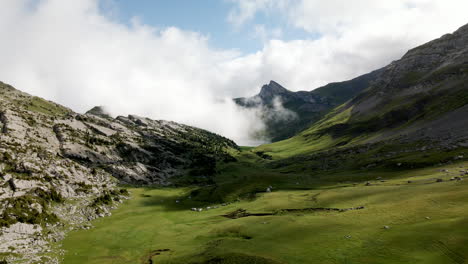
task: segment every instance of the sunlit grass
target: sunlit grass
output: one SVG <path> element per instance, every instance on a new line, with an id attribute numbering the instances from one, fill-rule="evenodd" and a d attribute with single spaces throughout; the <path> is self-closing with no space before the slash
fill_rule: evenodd
<path id="1" fill-rule="evenodd" d="M 258 194 L 255 200 L 244 200 L 199 213 L 190 211 L 191 207 L 213 206 L 214 204 L 193 201 L 188 198 L 191 189 L 183 188 L 151 189 L 147 188 L 131 189 L 132 199 L 126 202 L 109 217 L 94 221 L 95 229 L 72 232 L 65 240 L 63 244 L 67 252 L 64 263 L 70 264 L 77 263 L 148 263 L 148 252 L 160 249 L 171 249 L 153 257 L 154 263 L 203 263 L 218 256 L 225 257 L 225 263 L 462 263 L 468 256 L 468 228 L 464 227 L 468 216 L 468 181 L 448 181 L 452 177 L 459 174 L 460 166 L 467 167 L 466 163 L 442 167 L 396 172 L 392 174 L 376 173 L 371 186 L 364 186 L 365 182 L 329 185 L 303 190 L 274 189 L 272 193 Z M 294 208 L 326 207 L 347 208 L 365 205 L 365 209 L 341 213 L 335 212 L 324 212 L 282 213 L 270 216 L 229 219 L 220 216 L 242 207 L 252 213 L 273 213 L 281 209 Z M 448 168 L 450 173 L 440 172 L 441 168 Z M 444 182 L 436 183 L 436 178 L 443 178 Z M 374 180 L 382 176 L 386 181 Z"/>

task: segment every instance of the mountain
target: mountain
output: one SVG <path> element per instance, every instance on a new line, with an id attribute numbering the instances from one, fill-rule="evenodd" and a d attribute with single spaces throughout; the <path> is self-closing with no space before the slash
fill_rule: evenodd
<path id="1" fill-rule="evenodd" d="M 105 118 L 111 118 L 110 114 L 105 109 L 103 106 L 96 106 L 86 112 L 86 114 L 91 115 L 92 115 Z"/>
<path id="2" fill-rule="evenodd" d="M 261 147 L 257 149 L 278 158 L 283 157 L 299 156 L 317 160 L 325 159 L 329 161 L 342 155 L 351 158 L 353 154 L 356 160 L 347 162 L 337 162 L 335 169 L 347 165 L 357 168 L 365 166 L 393 166 L 397 164 L 404 166 L 423 166 L 440 162 L 447 162 L 464 156 L 463 152 L 468 145 L 468 27 L 467 24 L 455 32 L 408 51 L 403 57 L 380 70 L 380 74 L 366 89 L 344 104 L 334 109 L 323 118 L 301 133 L 290 139 Z M 357 159 L 356 151 L 363 153 L 374 153 L 361 159 Z M 402 157 L 413 154 L 411 161 Z"/>
<path id="3" fill-rule="evenodd" d="M 208 177 L 216 172 L 216 162 L 221 161 L 227 162 L 236 160 L 228 153 L 239 148 L 233 141 L 207 131 L 173 122 L 153 120 L 133 115 L 112 118 L 100 107 L 96 107 L 82 115 L 60 105 L 23 93 L 4 83 L 0 84 L 0 254 L 14 254 L 16 260 L 27 263 L 56 263 L 52 255 L 47 253 L 51 249 L 51 242 L 61 240 L 69 230 L 89 227 L 88 220 L 111 214 L 110 209 L 130 196 L 126 189 L 119 188 L 117 184 L 147 185 L 169 185 L 183 175 L 190 175 L 191 182 L 199 184 L 210 184 Z"/>
<path id="4" fill-rule="evenodd" d="M 456 32 L 411 50 L 400 59 L 383 68 L 375 78 L 357 94 L 330 110 L 320 119 L 292 138 L 254 148 L 245 147 L 236 156 L 238 162 L 218 165 L 219 173 L 213 176 L 214 184 L 200 187 L 186 195 L 192 199 L 184 201 L 185 207 L 192 207 L 194 200 L 206 202 L 203 211 L 186 218 L 184 212 L 165 215 L 163 219 L 176 219 L 174 228 L 167 231 L 169 237 L 187 234 L 180 240 L 185 247 L 171 246 L 176 250 L 185 250 L 187 244 L 197 245 L 193 253 L 162 256 L 154 259 L 160 261 L 176 259 L 174 263 L 189 263 L 195 258 L 197 263 L 465 263 L 468 256 L 466 220 L 468 216 L 468 85 L 468 34 L 466 26 Z M 298 101 L 307 97 L 293 98 L 298 93 L 292 93 L 272 81 L 254 100 L 242 100 L 241 104 L 253 106 L 265 104 L 278 111 L 283 111 L 275 98 Z M 108 229 L 102 228 L 87 236 L 89 242 L 97 234 L 102 234 Z M 181 232 L 180 221 L 192 224 Z M 128 231 L 113 229 L 125 236 Z M 102 251 L 116 246 L 102 246 Z M 142 244 L 140 239 L 133 244 Z"/>
<path id="5" fill-rule="evenodd" d="M 381 76 L 367 89 L 341 108 L 332 118 L 347 113 L 348 117 L 346 122 L 328 127 L 325 131 L 332 133 L 335 138 L 343 134 L 352 135 L 361 135 L 365 133 L 377 133 L 378 137 L 368 138 L 365 142 L 374 142 L 396 138 L 414 141 L 423 139 L 448 144 L 447 140 L 456 141 L 465 139 L 468 134 L 466 130 L 468 126 L 468 75 L 468 24 L 455 32 L 444 36 L 407 52 L 400 60 L 396 61 L 385 67 Z M 452 135 L 446 139 L 447 135 Z"/>
<path id="6" fill-rule="evenodd" d="M 0 82 L 0 263 L 116 263 L 195 263 L 308 263 L 311 259 L 324 262 L 421 263 L 463 263 L 467 257 L 465 222 L 467 209 L 468 137 L 468 24 L 455 32 L 411 50 L 400 59 L 381 69 L 349 81 L 331 84 L 309 92 L 292 92 L 273 81 L 263 87 L 257 97 L 234 100 L 243 107 L 260 107 L 270 129 L 269 135 L 279 138 L 302 131 L 288 139 L 254 148 L 238 147 L 233 141 L 204 130 L 168 121 L 150 119 L 134 115 L 113 117 L 102 107 L 95 107 L 83 115 L 57 104 L 22 92 Z M 59 244 L 72 229 L 71 242 Z M 95 222 L 89 221 L 114 214 Z"/>
<path id="7" fill-rule="evenodd" d="M 312 91 L 303 91 L 293 92 L 288 90 L 273 80 L 268 84 L 263 86 L 259 94 L 249 98 L 235 98 L 234 100 L 238 105 L 248 108 L 257 108 L 261 109 L 261 118 L 266 123 L 266 128 L 260 136 L 266 137 L 274 142 L 291 137 L 307 128 L 313 123 L 319 120 L 335 107 L 345 102 L 369 86 L 380 74 L 382 70 L 378 70 L 348 81 L 333 83 L 327 85 L 316 89 Z"/>

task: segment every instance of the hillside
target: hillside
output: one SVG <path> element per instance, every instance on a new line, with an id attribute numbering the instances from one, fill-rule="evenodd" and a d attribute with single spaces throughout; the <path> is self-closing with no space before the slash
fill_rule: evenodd
<path id="1" fill-rule="evenodd" d="M 374 174 L 391 173 L 397 174 L 402 171 L 435 166 L 443 166 L 462 161 L 467 159 L 468 137 L 468 86 L 468 54 L 467 25 L 455 32 L 411 50 L 400 59 L 379 70 L 379 76 L 367 88 L 350 100 L 332 110 L 321 119 L 294 137 L 281 141 L 244 150 L 237 159 L 239 163 L 222 165 L 221 173 L 214 176 L 215 186 L 209 186 L 198 191 L 194 197 L 201 200 L 226 201 L 242 197 L 249 197 L 265 190 L 265 186 L 273 184 L 287 189 L 306 188 L 315 188 L 339 182 L 370 180 Z M 278 86 L 272 94 L 289 94 L 287 90 Z M 294 179 L 302 179 L 310 184 L 296 186 Z"/>
<path id="2" fill-rule="evenodd" d="M 167 121 L 158 121 L 136 116 L 111 118 L 96 108 L 84 115 L 75 113 L 71 110 L 59 105 L 19 91 L 8 85 L 0 83 L 0 226 L 0 255 L 25 263 L 55 263 L 59 260 L 48 252 L 56 252 L 51 243 L 61 240 L 68 231 L 79 228 L 89 228 L 88 220 L 112 214 L 109 210 L 128 198 L 128 191 L 117 186 L 123 183 L 137 185 L 169 185 L 173 179 L 184 175 L 191 175 L 192 181 L 208 185 L 207 177 L 215 173 L 216 162 L 234 160 L 228 152 L 237 149 L 236 144 L 230 140 L 204 130 Z"/>
<path id="3" fill-rule="evenodd" d="M 331 83 L 311 91 L 303 91 L 293 92 L 288 90 L 274 81 L 272 81 L 262 87 L 260 93 L 250 98 L 237 98 L 233 100 L 242 107 L 251 108 L 257 108 L 261 110 L 261 119 L 266 123 L 266 129 L 257 136 L 266 138 L 274 142 L 289 138 L 309 127 L 309 126 L 323 117 L 333 108 L 347 101 L 369 86 L 380 74 L 382 70 L 378 70 L 344 82 Z"/>
<path id="4" fill-rule="evenodd" d="M 468 95 L 468 26 L 464 26 L 452 34 L 448 34 L 438 39 L 411 50 L 400 59 L 383 68 L 380 76 L 366 89 L 348 102 L 336 108 L 326 116 L 298 135 L 285 141 L 259 147 L 257 151 L 263 151 L 277 158 L 282 158 L 328 150 L 332 153 L 355 151 L 357 149 L 376 150 L 384 145 L 393 146 L 394 150 L 387 149 L 393 159 L 403 152 L 434 152 L 442 156 L 449 151 L 468 146 Z M 378 160 L 363 159 L 370 164 L 385 163 L 384 159 Z M 430 157 L 424 157 L 415 162 L 423 162 Z"/>

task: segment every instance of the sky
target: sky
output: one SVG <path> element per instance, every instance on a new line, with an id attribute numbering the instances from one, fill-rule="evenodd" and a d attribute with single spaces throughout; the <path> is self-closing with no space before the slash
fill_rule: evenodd
<path id="1" fill-rule="evenodd" d="M 316 35 L 289 24 L 285 16 L 281 16 L 283 10 L 271 9 L 266 12 L 259 12 L 250 19 L 245 19 L 241 24 L 236 14 L 239 5 L 237 1 L 221 0 L 205 0 L 201 1 L 191 0 L 139 0 L 135 1 L 127 0 L 116 0 L 111 2 L 107 1 L 101 4 L 102 10 L 113 10 L 113 16 L 122 23 L 127 23 L 136 17 L 144 23 L 161 28 L 174 26 L 181 29 L 200 33 L 209 38 L 210 45 L 214 48 L 225 49 L 235 49 L 245 54 L 255 52 L 262 49 L 264 42 L 271 38 L 279 38 L 286 40 L 315 38 Z"/>
<path id="2" fill-rule="evenodd" d="M 257 94 L 262 85 L 273 79 L 291 90 L 311 90 L 331 82 L 347 80 L 384 66 L 401 57 L 407 50 L 455 30 L 468 22 L 468 0 L 202 0 L 0 0 L 0 59 L 0 80 L 10 84 L 21 90 L 62 104 L 82 113 L 96 105 L 103 105 L 114 115 L 136 114 L 156 119 L 172 120 L 206 129 L 233 139 L 240 145 L 252 145 L 261 143 L 251 136 L 264 127 L 257 109 L 244 110 L 234 105 L 230 98 Z"/>

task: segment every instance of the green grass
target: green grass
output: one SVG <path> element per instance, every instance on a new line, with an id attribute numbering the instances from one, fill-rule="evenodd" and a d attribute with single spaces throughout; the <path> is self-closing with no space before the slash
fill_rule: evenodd
<path id="1" fill-rule="evenodd" d="M 152 257 L 153 263 L 328 263 L 463 263 L 468 256 L 468 229 L 465 224 L 468 217 L 468 181 L 448 181 L 450 177 L 457 176 L 460 165 L 467 169 L 468 163 L 447 166 L 387 173 L 368 172 L 364 175 L 350 175 L 357 179 L 382 177 L 389 180 L 385 182 L 374 180 L 370 187 L 361 182 L 357 185 L 350 183 L 319 185 L 301 190 L 286 188 L 288 180 L 292 186 L 298 178 L 291 176 L 275 180 L 282 184 L 272 192 L 258 194 L 256 199 L 246 199 L 208 211 L 192 212 L 189 208 L 213 205 L 188 199 L 190 188 L 130 189 L 133 197 L 115 210 L 112 216 L 94 221 L 95 229 L 74 231 L 63 242 L 63 248 L 67 250 L 64 263 L 100 263 L 150 263 L 149 259 L 157 250 L 170 249 Z M 341 213 L 327 212 L 282 213 L 277 215 L 229 219 L 219 216 L 241 208 L 253 213 L 272 213 L 282 209 L 320 207 L 348 208 L 365 205 L 365 209 Z M 217 180 L 226 181 L 231 176 L 244 174 L 248 169 L 225 167 L 225 178 Z M 280 176 L 270 172 L 266 179 L 274 178 Z M 451 173 L 439 172 L 443 167 L 449 169 Z M 262 176 L 260 171 L 254 171 L 258 180 Z M 435 178 L 443 178 L 445 182 L 435 183 Z"/>
<path id="2" fill-rule="evenodd" d="M 58 116 L 63 116 L 70 112 L 69 110 L 61 106 L 38 97 L 32 97 L 32 99 L 28 102 L 27 109 L 30 111 L 42 113 L 47 115 Z"/>
<path id="3" fill-rule="evenodd" d="M 255 151 L 263 151 L 270 155 L 275 159 L 282 159 L 298 155 L 302 155 L 325 149 L 332 146 L 340 141 L 339 139 L 335 139 L 327 134 L 319 134 L 320 130 L 330 127 L 334 125 L 346 123 L 351 116 L 352 107 L 351 107 L 343 111 L 343 106 L 338 107 L 327 115 L 321 120 L 306 130 L 291 138 L 270 144 L 263 145 L 255 148 Z"/>
<path id="4" fill-rule="evenodd" d="M 257 147 L 255 151 L 262 151 L 278 160 L 300 155 L 306 155 L 316 152 L 344 147 L 350 147 L 375 141 L 383 136 L 388 140 L 396 138 L 403 129 L 417 127 L 439 118 L 445 114 L 452 112 L 465 106 L 468 99 L 468 94 L 466 90 L 466 81 L 462 78 L 436 86 L 425 95 L 417 96 L 411 95 L 391 97 L 382 101 L 377 108 L 362 113 L 353 111 L 353 107 L 359 104 L 359 100 L 354 98 L 354 104 L 344 104 L 335 108 L 320 120 L 312 125 L 307 129 L 289 139 Z M 410 72 L 401 81 L 407 85 L 419 82 L 424 74 L 417 72 Z M 449 73 L 453 71 L 459 72 L 465 69 L 458 66 L 453 69 L 443 71 Z M 361 96 L 371 96 L 365 93 Z"/>
<path id="5" fill-rule="evenodd" d="M 240 150 L 245 151 L 251 150 L 255 148 L 256 147 L 250 146 L 240 146 L 240 148 L 239 146 Z"/>

